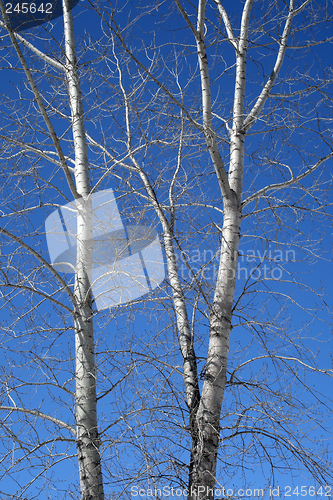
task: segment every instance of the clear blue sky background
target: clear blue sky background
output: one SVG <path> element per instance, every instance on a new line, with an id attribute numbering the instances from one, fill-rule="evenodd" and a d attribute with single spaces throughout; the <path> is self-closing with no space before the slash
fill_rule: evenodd
<path id="1" fill-rule="evenodd" d="M 281 302 L 272 299 L 269 303 L 265 294 L 268 289 L 284 294 L 288 294 L 304 308 L 299 308 L 294 304 L 288 305 L 288 310 L 283 311 L 278 321 L 291 321 L 289 326 L 290 336 L 298 331 L 308 335 L 307 347 L 317 354 L 318 366 L 326 368 L 332 367 L 329 349 L 331 316 L 321 301 L 305 287 L 301 288 L 289 282 L 296 276 L 314 290 L 322 290 L 324 300 L 331 306 L 332 286 L 332 233 L 329 219 L 322 221 L 322 226 L 316 221 L 312 222 L 305 216 L 298 226 L 309 239 L 294 231 L 295 223 L 291 210 L 283 221 L 288 225 L 282 236 L 278 236 L 278 243 L 261 243 L 260 237 L 265 236 L 276 240 L 276 219 L 270 215 L 258 220 L 247 218 L 243 224 L 244 236 L 241 241 L 241 255 L 239 263 L 240 279 L 235 293 L 240 294 L 247 279 L 251 290 L 257 288 L 257 293 L 245 296 L 241 306 L 246 306 L 248 300 L 253 313 L 258 319 L 267 318 L 268 313 L 273 316 L 281 310 Z M 143 312 L 139 306 L 131 310 L 129 320 L 126 310 L 112 311 L 97 315 L 95 321 L 97 336 L 101 351 L 105 348 L 119 350 L 131 339 L 132 346 L 140 348 L 145 342 L 150 343 L 149 352 L 163 359 L 167 348 L 173 345 L 174 339 L 171 329 L 160 336 L 166 344 L 159 348 L 159 340 L 154 341 L 156 328 L 171 320 L 160 308 L 158 320 L 154 316 L 154 304 L 148 304 Z M 284 147 L 279 160 L 294 166 L 300 163 L 301 157 L 309 159 L 317 146 L 327 152 L 326 146 L 318 146 L 318 138 L 309 125 L 307 133 L 297 134 L 297 130 L 293 131 L 295 144 L 303 153 L 296 153 L 288 146 L 282 145 L 283 134 L 267 134 L 263 142 L 254 134 L 247 139 L 247 151 L 254 156 L 247 157 L 244 183 L 248 194 L 270 182 L 271 167 L 268 163 L 264 170 L 260 170 L 259 159 L 271 149 L 278 158 L 280 148 Z M 33 357 L 35 352 L 41 353 L 56 372 L 62 367 L 72 368 L 72 361 L 67 363 L 68 353 L 73 351 L 73 336 L 70 322 L 66 320 L 69 334 L 62 333 L 62 318 L 44 302 L 36 312 L 41 330 L 34 336 L 34 326 L 21 320 L 13 329 L 20 333 L 24 332 Z M 207 262 L 207 290 L 213 289 L 216 258 L 208 265 L 208 261 L 218 248 L 218 232 L 205 232 L 205 228 L 212 221 L 221 226 L 221 215 L 216 211 L 202 211 L 192 208 L 177 229 L 183 229 L 184 248 L 194 269 Z M 134 30 L 130 44 L 139 43 L 151 41 L 151 33 L 155 26 L 159 29 L 158 41 L 161 45 L 161 52 L 166 58 L 172 45 L 162 45 L 168 42 L 183 41 L 183 23 L 178 15 L 176 22 L 172 16 L 168 22 L 161 21 L 158 12 L 152 12 L 149 25 L 145 24 Z M 308 78 L 322 78 L 332 64 L 332 44 L 326 44 L 307 52 L 301 60 L 293 53 L 286 58 L 283 72 L 292 71 L 297 62 L 302 72 L 307 72 Z M 28 494 L 54 500 L 65 497 L 65 491 L 70 491 L 76 480 L 76 464 L 74 456 L 72 460 L 60 460 L 54 471 L 48 495 L 38 492 L 46 480 L 42 475 L 31 488 Z M 25 237 L 25 241 L 41 251 L 47 258 L 47 248 L 43 226 L 46 216 L 52 212 L 53 206 L 34 211 L 31 218 L 27 218 L 24 225 L 21 217 L 4 219 L 7 226 Z M 184 159 L 184 164 L 190 173 L 193 187 L 188 198 L 199 199 L 203 188 L 210 190 L 204 193 L 218 201 L 219 195 L 214 174 L 207 158 L 204 154 L 201 161 L 194 156 L 194 162 Z M 225 486 L 236 492 L 238 488 L 261 488 L 266 486 L 264 479 L 269 467 L 268 463 L 258 464 L 244 462 L 239 458 L 239 467 L 232 478 L 219 472 L 219 480 L 226 481 Z M 250 329 L 239 326 L 232 331 L 230 369 L 236 367 L 239 362 L 264 353 L 259 341 L 252 338 Z M 62 402 L 57 408 L 57 402 L 51 398 L 49 391 L 53 391 L 52 397 L 57 396 L 57 389 L 41 386 L 36 389 L 30 386 L 24 399 L 33 407 L 52 414 L 57 411 L 60 417 L 72 419 L 73 405 L 66 411 Z M 98 39 L 100 35 L 100 19 L 81 1 L 74 11 L 75 32 L 78 42 L 87 42 L 89 37 Z M 264 48 L 253 49 L 253 61 L 249 60 L 248 69 L 247 103 L 251 102 L 258 93 L 257 82 L 262 71 L 268 75 L 275 56 L 266 54 Z M 287 471 L 281 463 L 270 486 L 280 486 L 280 498 L 287 498 L 288 487 L 302 487 L 318 486 L 305 471 Z M 233 85 L 233 69 L 223 75 L 222 96 L 218 91 L 219 74 L 224 66 L 233 63 L 233 52 L 226 48 L 220 63 L 215 63 L 210 77 L 217 82 L 213 87 L 213 98 L 224 100 L 227 108 L 232 99 Z M 14 336 L 5 344 L 13 353 L 1 351 L 2 362 L 6 365 L 9 358 L 16 361 L 21 376 L 37 378 L 26 363 L 28 358 L 26 354 L 22 358 Z M 2 68 L 2 85 L 3 103 L 13 95 L 13 86 L 21 86 L 24 79 L 23 75 L 11 69 Z M 110 369 L 111 376 L 100 384 L 106 388 L 110 382 L 114 383 L 126 370 L 128 357 L 115 356 L 119 364 L 112 366 L 113 361 L 108 360 L 102 352 L 100 357 L 106 370 Z M 329 395 L 333 386 L 326 376 L 327 387 L 322 387 L 322 377 L 313 373 L 308 381 L 314 392 L 302 395 L 305 407 L 315 405 L 315 390 L 319 390 Z M 243 379 L 268 375 L 269 380 L 272 364 L 264 360 L 258 360 L 242 372 Z M 101 420 L 112 417 L 116 420 L 124 406 L 116 406 L 113 392 L 99 407 Z M 199 314 L 197 335 L 199 339 L 196 349 L 198 355 L 204 357 L 207 345 L 207 322 Z M 18 191 L 11 180 L 6 180 L 1 208 L 6 214 L 15 209 L 15 200 L 9 202 L 12 191 L 17 197 Z M 314 429 L 308 436 L 324 440 L 331 437 L 330 413 L 328 409 L 321 431 Z M 250 277 L 251 270 L 264 255 L 270 257 L 262 265 L 267 265 L 266 272 L 262 266 L 255 272 L 262 277 L 265 271 L 267 277 L 273 277 L 273 281 L 259 283 Z M 242 3 L 226 1 L 225 6 L 235 26 L 239 26 Z M 63 181 L 59 179 L 54 181 L 60 192 L 52 198 L 53 203 L 65 204 L 70 195 Z M 23 303 L 20 296 L 12 302 L 17 309 L 12 311 L 2 309 L 4 321 L 15 318 L 15 314 L 24 311 L 28 303 Z M 188 57 L 188 66 L 183 60 L 180 81 L 184 84 L 188 78 L 190 70 L 194 68 L 196 55 L 194 50 Z M 25 207 L 38 203 L 38 192 L 34 190 L 32 178 L 25 181 L 25 189 L 31 184 L 31 195 L 24 198 Z M 60 17 L 52 25 L 53 47 L 62 40 L 62 21 Z M 150 151 L 157 153 L 156 168 L 163 168 L 163 161 L 171 163 L 172 155 L 169 150 L 161 154 L 157 148 Z M 128 447 L 124 444 L 119 453 L 129 462 L 135 464 L 136 458 L 135 448 Z M 11 495 L 17 487 L 12 480 L 2 479 L 0 489 L 3 495 Z M 320 239 L 318 255 L 305 264 L 304 259 L 308 259 L 310 249 L 308 243 Z M 30 474 L 25 464 L 16 476 L 21 485 L 30 479 Z M 313 34 L 316 39 L 333 35 L 331 25 L 327 24 L 321 31 Z M 131 217 L 127 212 L 130 201 L 125 197 L 120 197 L 119 206 L 123 209 L 125 221 Z M 54 334 L 51 343 L 48 331 L 42 331 L 47 325 L 59 326 L 59 339 Z M 127 4 L 117 15 L 118 23 L 125 22 L 131 8 Z M 196 77 L 186 98 L 187 105 L 191 103 L 191 92 L 199 94 L 199 83 Z M 93 121 L 87 121 L 87 130 L 98 140 L 100 136 L 99 128 L 94 126 Z M 108 180 L 101 188 L 111 187 L 121 193 L 124 186 Z M 37 421 L 42 435 L 46 435 L 53 426 Z M 67 128 L 67 123 L 54 119 L 55 127 L 59 133 Z M 307 325 L 309 318 L 304 309 L 315 309 L 318 304 L 318 312 L 313 315 L 309 328 Z M 142 384 L 142 394 L 149 390 L 149 368 Z M 107 453 L 111 458 L 109 466 L 119 460 L 111 445 Z M 94 92 L 85 99 L 86 112 L 89 118 L 89 107 L 94 101 Z M 125 385 L 126 399 L 130 400 L 136 389 Z M 298 351 L 296 346 L 288 351 L 276 351 L 286 356 L 293 356 Z M 58 377 L 65 382 L 68 378 L 68 371 L 59 370 Z M 283 107 L 272 114 L 283 123 Z M 54 167 L 45 163 L 43 172 L 49 176 Z M 318 112 L 330 116 L 329 110 L 319 104 Z M 83 82 L 83 93 L 87 94 L 92 82 Z M 156 219 L 149 211 L 145 218 L 156 225 Z M 197 184 L 194 173 L 199 172 L 202 167 L 203 176 Z M 330 180 L 331 162 L 326 165 L 326 179 Z M 119 490 L 115 484 L 106 485 L 106 491 Z M 173 458 L 188 461 L 188 452 Z M 299 89 L 303 82 L 294 80 L 292 89 Z M 44 191 L 42 203 L 47 203 L 50 191 Z M 158 294 L 163 297 L 167 289 L 167 282 Z M 179 355 L 172 353 L 174 363 L 180 363 Z M 88 61 L 94 52 L 88 50 L 84 57 Z M 26 259 L 24 266 L 26 270 L 34 264 Z M 189 276 L 184 266 L 184 281 L 188 281 Z M 227 391 L 226 402 L 231 401 L 233 396 Z M 161 428 L 156 429 L 157 441 L 166 436 L 158 436 Z M 91 162 L 98 161 L 97 155 L 91 154 Z M 198 227 L 202 231 L 200 236 L 193 234 Z M 68 450 L 75 455 L 75 446 L 70 446 Z M 213 58 L 214 47 L 209 50 L 209 57 Z M 188 294 L 189 302 L 194 298 L 190 290 Z M 42 49 L 44 44 L 39 40 L 36 45 Z M 50 290 L 45 278 L 44 290 Z M 150 377 L 156 376 L 156 371 L 152 368 Z M 332 217 L 332 208 L 328 206 L 327 211 Z M 10 247 L 5 246 L 5 254 L 9 253 Z M 2 404 L 11 404 L 9 397 Z M 68 437 L 68 433 L 62 430 L 61 435 Z M 122 429 L 120 425 L 116 431 L 119 435 Z M 302 184 L 310 186 L 310 179 Z M 298 495 L 308 499 L 312 495 Z M 281 379 L 287 384 L 287 375 Z M 235 317 L 234 324 L 242 320 Z M 165 478 L 161 485 L 169 484 Z M 189 32 L 187 40 L 193 41 Z M 210 8 L 207 16 L 213 16 Z M 67 385 L 73 389 L 73 381 Z M 261 60 L 259 54 L 267 56 Z M 265 499 L 270 497 L 266 491 Z M 254 233 L 260 238 L 255 240 Z M 127 498 L 128 492 L 121 497 Z M 253 131 L 261 129 L 259 125 Z M 227 147 L 223 153 L 227 156 Z M 199 369 L 203 368 L 202 360 Z M 23 204 L 23 196 L 19 201 Z M 31 230 L 31 238 L 27 237 Z M 31 332 L 29 336 L 27 326 Z M 247 496 L 253 498 L 252 493 Z M 297 496 L 296 491 L 292 498 Z"/>

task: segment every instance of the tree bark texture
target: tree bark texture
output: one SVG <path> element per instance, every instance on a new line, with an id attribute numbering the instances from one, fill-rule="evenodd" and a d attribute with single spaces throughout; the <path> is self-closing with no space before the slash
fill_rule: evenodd
<path id="1" fill-rule="evenodd" d="M 73 23 L 69 0 L 63 0 L 65 43 L 65 67 L 72 118 L 72 126 L 75 154 L 75 179 L 77 191 L 80 197 L 76 199 L 77 217 L 77 255 L 74 290 L 75 302 L 75 347 L 76 369 L 76 410 L 77 448 L 80 480 L 81 500 L 104 500 L 97 420 L 97 409 L 93 323 L 92 295 L 91 288 L 92 256 L 92 240 L 93 236 L 92 217 L 92 207 L 90 195 L 89 169 L 82 100 L 76 57 Z"/>
<path id="2" fill-rule="evenodd" d="M 243 10 L 239 40 L 233 42 L 236 48 L 236 74 L 233 115 L 233 126 L 230 132 L 230 162 L 228 178 L 216 143 L 212 120 L 210 83 L 206 50 L 204 39 L 205 0 L 199 0 L 197 31 L 196 35 L 201 82 L 203 113 L 203 129 L 208 150 L 218 178 L 224 206 L 219 268 L 213 301 L 210 313 L 210 326 L 209 341 L 203 388 L 194 424 L 191 429 L 193 445 L 191 455 L 189 486 L 189 499 L 194 500 L 214 500 L 214 491 L 216 480 L 217 457 L 220 441 L 220 418 L 225 389 L 233 304 L 236 280 L 241 219 L 241 198 L 243 186 L 244 154 L 244 146 L 245 134 L 243 129 L 244 119 L 244 106 L 246 75 L 246 59 L 249 21 L 253 0 L 247 0 Z"/>
<path id="3" fill-rule="evenodd" d="M 224 207 L 224 218 L 222 232 L 222 243 L 219 268 L 214 299 L 210 314 L 210 336 L 204 383 L 196 418 L 196 425 L 193 431 L 195 435 L 194 442 L 195 446 L 192 452 L 192 475 L 189 486 L 191 500 L 214 500 L 217 454 L 219 446 L 220 416 L 225 388 L 231 326 L 232 311 L 237 268 L 241 213 L 236 194 L 233 201 Z"/>

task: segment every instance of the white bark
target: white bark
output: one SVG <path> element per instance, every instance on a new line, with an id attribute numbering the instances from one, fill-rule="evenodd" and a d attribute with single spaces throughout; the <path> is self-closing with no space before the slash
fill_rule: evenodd
<path id="1" fill-rule="evenodd" d="M 223 21 L 227 32 L 228 38 L 229 41 L 236 50 L 238 50 L 238 41 L 235 36 L 233 30 L 229 17 L 227 13 L 220 0 L 213 0 L 216 5 L 217 5 L 218 9 Z"/>
<path id="2" fill-rule="evenodd" d="M 333 156 L 333 153 L 329 153 L 329 154 L 319 160 L 315 164 L 300 175 L 294 176 L 292 170 L 288 167 L 290 171 L 291 175 L 290 179 L 284 182 L 271 184 L 259 190 L 248 197 L 241 203 L 243 208 L 250 203 L 255 200 L 260 198 L 270 191 L 278 191 L 294 184 L 298 183 L 303 179 L 311 174 L 322 165 L 322 164 Z"/>
<path id="3" fill-rule="evenodd" d="M 50 421 L 56 425 L 67 430 L 73 434 L 75 437 L 76 435 L 76 430 L 71 426 L 62 421 L 61 420 L 51 416 L 43 413 L 38 410 L 34 410 L 26 408 L 23 408 L 15 406 L 9 406 L 1 405 L 0 407 L 0 411 L 17 412 L 26 413 L 24 414 L 36 416 L 42 419 Z"/>
<path id="4" fill-rule="evenodd" d="M 15 32 L 13 32 L 13 34 L 17 40 L 21 42 L 22 43 L 33 52 L 41 59 L 48 64 L 49 64 L 61 71 L 64 71 L 64 68 L 62 64 L 56 60 L 44 53 L 19 34 Z M 0 27 L 6 27 L 4 22 L 0 20 Z"/>
<path id="5" fill-rule="evenodd" d="M 149 199 L 155 210 L 163 228 L 164 240 L 164 244 L 169 278 L 173 293 L 173 298 L 176 314 L 180 348 L 183 360 L 183 375 L 186 394 L 186 399 L 191 421 L 193 420 L 199 403 L 199 389 L 196 358 L 193 346 L 193 341 L 186 306 L 183 290 L 180 282 L 173 243 L 173 221 L 169 223 L 160 206 L 153 188 L 150 183 L 148 178 L 136 159 L 132 149 L 132 137 L 130 115 L 129 100 L 124 86 L 122 74 L 118 59 L 114 53 L 119 76 L 119 85 L 123 95 L 126 121 L 127 143 L 127 147 L 128 153 L 136 170 L 139 175 L 146 190 Z M 172 208 L 172 186 L 169 191 L 170 205 Z"/>
<path id="6" fill-rule="evenodd" d="M 76 59 L 73 28 L 69 0 L 63 0 L 66 44 L 66 59 L 64 65 L 55 65 L 21 37 L 13 33 L 6 24 L 52 138 L 54 139 L 59 161 L 49 158 L 54 152 L 39 150 L 36 146 L 19 143 L 25 148 L 63 167 L 77 204 L 78 213 L 77 248 L 77 261 L 74 294 L 52 267 L 20 240 L 7 231 L 0 228 L 1 232 L 31 252 L 56 277 L 72 299 L 75 313 L 76 375 L 76 429 L 67 428 L 73 433 L 77 433 L 77 441 L 82 499 L 103 499 L 103 491 L 97 422 L 92 300 L 91 291 L 92 247 L 91 193 L 99 187 L 117 164 L 129 169 L 131 174 L 139 176 L 146 190 L 146 195 L 139 192 L 154 207 L 163 228 L 165 252 L 177 323 L 179 344 L 183 360 L 183 374 L 190 417 L 190 427 L 193 440 L 189 474 L 190 500 L 213 500 L 219 439 L 221 408 L 224 396 L 236 276 L 241 214 L 241 207 L 263 196 L 266 192 L 287 187 L 298 182 L 311 173 L 333 154 L 327 155 L 302 174 L 296 175 L 289 166 L 290 177 L 287 181 L 269 185 L 252 194 L 241 204 L 246 133 L 259 116 L 275 82 L 283 61 L 292 19 L 309 1 L 304 2 L 296 11 L 292 0 L 285 16 L 286 24 L 280 38 L 276 62 L 272 73 L 247 117 L 244 111 L 248 31 L 251 8 L 254 0 L 245 0 L 239 38 L 235 39 L 235 33 L 221 0 L 213 0 L 225 25 L 229 45 L 236 50 L 236 76 L 232 128 L 228 128 L 230 135 L 230 167 L 227 175 L 214 131 L 209 72 L 205 41 L 205 0 L 199 0 L 197 26 L 193 25 L 179 0 L 174 0 L 196 39 L 201 82 L 203 119 L 201 124 L 194 120 L 181 102 L 147 70 L 126 47 L 119 32 L 118 36 L 127 53 L 159 88 L 180 108 L 182 117 L 192 123 L 203 134 L 218 180 L 224 204 L 223 221 L 214 225 L 221 233 L 221 253 L 215 292 L 210 312 L 209 344 L 202 393 L 200 397 L 196 359 L 186 301 L 174 250 L 173 213 L 179 206 L 173 193 L 183 157 L 182 147 L 183 133 L 182 127 L 176 168 L 169 188 L 170 220 L 163 202 L 159 203 L 155 190 L 142 166 L 136 159 L 137 153 L 155 141 L 133 146 L 131 138 L 131 91 L 127 94 L 122 72 L 115 53 L 119 74 L 119 87 L 123 94 L 127 133 L 127 150 L 118 156 L 85 134 L 82 101 Z M 45 100 L 35 85 L 15 38 L 24 44 L 46 62 L 64 71 L 67 79 L 71 111 L 75 153 L 75 170 L 68 167 L 68 159 L 63 156 L 43 104 Z M 89 180 L 89 170 L 86 138 L 112 161 L 105 163 L 105 170 L 91 191 Z M 65 428 L 67 424 L 39 412 L 22 408 L 0 407 L 5 410 L 22 412 L 46 419 Z M 266 356 L 259 356 L 239 365 L 232 373 L 231 380 L 235 377 L 238 370 L 255 359 L 262 359 Z M 301 363 L 309 369 L 314 369 L 293 357 L 279 357 L 279 359 Z M 104 431 L 124 418 L 120 417 Z M 71 173 L 75 174 L 75 186 Z"/>
<path id="7" fill-rule="evenodd" d="M 85 133 L 82 99 L 76 57 L 73 23 L 69 0 L 64 0 L 63 5 L 66 61 L 65 66 L 72 118 L 72 125 L 75 154 L 75 178 L 77 191 L 80 197 L 76 200 L 77 204 L 77 259 L 75 277 L 74 295 L 76 300 L 75 321 L 76 379 L 76 405 L 77 449 L 78 454 L 81 494 L 81 500 L 104 500 L 97 422 L 97 406 L 96 391 L 92 301 L 91 286 L 92 256 L 92 210 L 90 194 L 88 155 Z"/>
<path id="8" fill-rule="evenodd" d="M 26 76 L 37 103 L 40 111 L 51 137 L 56 150 L 68 183 L 74 198 L 78 197 L 77 191 L 76 191 L 71 174 L 68 168 L 66 160 L 61 147 L 60 142 L 47 113 L 40 93 L 36 85 L 31 72 L 26 62 L 13 31 L 10 26 L 8 18 L 2 0 L 0 0 L 0 10 L 5 22 L 5 26 L 9 34 L 12 43 L 24 70 Z"/>
<path id="9" fill-rule="evenodd" d="M 236 52 L 237 61 L 233 117 L 233 127 L 231 133 L 229 179 L 227 179 L 224 167 L 220 158 L 212 126 L 210 88 L 207 59 L 204 38 L 204 1 L 199 1 L 198 16 L 198 35 L 197 42 L 201 79 L 203 110 L 203 120 L 207 145 L 219 179 L 224 205 L 224 214 L 222 232 L 222 241 L 219 268 L 212 308 L 210 312 L 210 335 L 204 383 L 196 419 L 196 428 L 192 430 L 196 433 L 195 448 L 192 452 L 192 476 L 190 480 L 190 500 L 213 500 L 216 472 L 217 454 L 219 446 L 220 415 L 225 389 L 233 302 L 235 289 L 241 217 L 241 200 L 244 160 L 244 133 L 243 128 L 246 73 L 246 57 L 249 19 L 253 0 L 247 0 L 243 12 L 240 37 Z M 227 26 L 229 37 L 233 36 L 229 26 Z"/>
<path id="10" fill-rule="evenodd" d="M 224 396 L 233 304 L 235 288 L 240 233 L 245 145 L 245 135 L 261 112 L 282 66 L 293 17 L 303 9 L 308 2 L 304 2 L 299 9 L 294 9 L 294 0 L 290 0 L 289 9 L 285 24 L 275 65 L 271 75 L 247 118 L 244 111 L 248 36 L 250 14 L 254 0 L 247 0 L 243 10 L 239 40 L 235 40 L 234 33 L 227 15 L 220 1 L 214 0 L 224 21 L 229 41 L 235 49 L 236 57 L 236 74 L 233 113 L 233 125 L 230 131 L 230 163 L 228 180 L 221 161 L 212 126 L 212 119 L 209 74 L 204 38 L 205 0 L 199 0 L 198 15 L 198 27 L 196 35 L 201 81 L 204 130 L 207 144 L 219 181 L 224 204 L 224 217 L 221 237 L 222 241 L 219 268 L 213 303 L 210 314 L 210 335 L 204 383 L 196 419 L 196 426 L 192 430 L 195 434 L 195 448 L 192 452 L 191 464 L 192 472 L 190 479 L 190 500 L 214 500 L 217 455 L 219 444 L 220 413 Z M 289 181 L 276 185 L 268 186 L 246 200 L 247 204 L 268 190 L 283 187 L 293 183 L 309 173 L 309 171 L 296 178 L 292 177 Z M 324 161 L 329 155 L 316 164 L 311 171 Z"/>
<path id="11" fill-rule="evenodd" d="M 226 172 L 222 160 L 218 147 L 212 125 L 211 98 L 211 94 L 209 74 L 209 69 L 206 50 L 204 37 L 205 23 L 205 0 L 199 0 L 198 11 L 198 17 L 196 37 L 201 82 L 202 100 L 203 129 L 207 145 L 216 173 L 222 195 L 224 199 L 230 199 L 231 194 Z"/>
<path id="12" fill-rule="evenodd" d="M 191 499 L 214 499 L 214 492 L 217 455 L 219 444 L 219 425 L 221 409 L 225 387 L 231 327 L 232 307 L 235 287 L 238 249 L 240 230 L 240 210 L 236 200 L 232 203 L 225 205 L 222 235 L 222 247 L 215 293 L 210 315 L 210 334 L 205 376 L 197 417 L 197 448 L 194 455 L 194 469 L 192 486 L 194 493 Z"/>
<path id="13" fill-rule="evenodd" d="M 310 0 L 306 0 L 298 9 L 294 9 L 295 4 L 295 0 L 290 0 L 289 11 L 279 45 L 279 49 L 274 68 L 269 78 L 255 104 L 244 122 L 245 131 L 249 130 L 261 112 L 270 94 L 270 92 L 274 84 L 282 66 L 287 46 L 287 42 L 290 31 L 292 21 L 295 15 L 302 11 L 304 7 L 308 4 Z"/>

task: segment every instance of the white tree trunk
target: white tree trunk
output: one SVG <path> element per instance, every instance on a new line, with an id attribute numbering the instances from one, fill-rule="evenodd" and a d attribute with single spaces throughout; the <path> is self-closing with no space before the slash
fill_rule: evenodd
<path id="1" fill-rule="evenodd" d="M 233 40 L 237 56 L 233 119 L 230 142 L 230 163 L 228 180 L 215 139 L 212 123 L 210 82 L 204 36 L 205 0 L 199 0 L 197 32 L 196 34 L 201 80 L 203 111 L 203 126 L 207 144 L 218 178 L 224 205 L 220 260 L 213 302 L 210 314 L 210 335 L 204 383 L 196 418 L 196 424 L 192 431 L 195 443 L 191 460 L 191 474 L 189 485 L 190 500 L 214 500 L 214 490 L 216 479 L 217 452 L 219 447 L 220 415 L 225 389 L 231 327 L 232 311 L 236 280 L 241 218 L 241 202 L 244 162 L 244 144 L 245 134 L 243 129 L 244 117 L 244 103 L 246 76 L 246 59 L 249 17 L 254 0 L 247 0 L 244 7 L 241 24 L 241 33 L 238 41 Z M 229 31 L 233 38 L 233 33 Z"/>
<path id="2" fill-rule="evenodd" d="M 79 466 L 81 500 L 104 500 L 97 421 L 97 406 L 96 391 L 92 301 L 91 284 L 92 258 L 92 239 L 93 235 L 90 190 L 88 157 L 85 133 L 82 100 L 76 59 L 73 23 L 70 7 L 70 0 L 63 0 L 65 43 L 65 49 L 66 59 L 65 66 L 72 117 L 72 125 L 75 153 L 75 174 L 76 188 L 80 198 L 76 199 L 77 211 L 77 257 L 74 292 L 76 302 L 75 319 L 76 382 L 76 409 L 77 447 Z"/>
<path id="3" fill-rule="evenodd" d="M 204 384 L 196 419 L 196 449 L 192 451 L 193 459 L 193 467 L 192 480 L 190 484 L 190 500 L 205 499 L 214 499 L 214 491 L 216 472 L 217 455 L 219 444 L 220 418 L 221 408 L 225 388 L 231 326 L 232 310 L 236 277 L 240 231 L 240 208 L 235 195 L 234 200 L 224 206 L 224 219 L 222 231 L 222 243 L 219 268 L 213 305 L 210 314 L 210 336 Z"/>

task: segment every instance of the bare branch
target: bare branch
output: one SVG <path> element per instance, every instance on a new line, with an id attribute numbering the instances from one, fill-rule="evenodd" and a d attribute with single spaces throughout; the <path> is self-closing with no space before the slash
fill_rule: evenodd
<path id="1" fill-rule="evenodd" d="M 333 152 L 327 155 L 319 160 L 314 166 L 308 168 L 308 170 L 299 175 L 294 177 L 290 168 L 288 167 L 291 173 L 291 178 L 287 181 L 270 185 L 263 188 L 251 195 L 242 202 L 242 206 L 245 207 L 246 205 L 254 200 L 259 198 L 265 194 L 269 191 L 275 190 L 279 190 L 294 184 L 298 182 L 306 177 L 317 169 L 324 162 L 332 157 L 333 157 Z"/>
<path id="2" fill-rule="evenodd" d="M 314 366 L 312 366 L 295 357 L 291 357 L 271 354 L 273 355 L 264 355 L 255 357 L 244 362 L 239 365 L 232 373 L 230 377 L 229 383 L 232 383 L 236 372 L 248 364 L 258 360 L 265 359 L 273 359 L 289 361 L 294 361 L 307 368 L 313 371 L 320 373 L 327 374 L 333 377 L 333 369 L 320 369 Z"/>
<path id="3" fill-rule="evenodd" d="M 24 248 L 30 252 L 37 260 L 41 262 L 42 265 L 46 267 L 61 284 L 66 292 L 75 304 L 75 299 L 73 294 L 68 285 L 59 274 L 53 267 L 53 266 L 46 261 L 42 256 L 31 247 L 24 242 L 18 237 L 11 232 L 5 229 L 0 227 L 0 232 L 7 236 L 16 242 L 20 247 Z"/>
<path id="4" fill-rule="evenodd" d="M 274 85 L 282 66 L 287 46 L 287 42 L 289 35 L 293 18 L 299 12 L 308 4 L 310 0 L 306 0 L 302 6 L 298 9 L 294 10 L 295 0 L 290 0 L 289 10 L 281 39 L 279 42 L 279 49 L 273 71 L 251 111 L 246 118 L 244 122 L 244 131 L 248 131 L 258 117 L 269 97 L 271 89 Z"/>
<path id="5" fill-rule="evenodd" d="M 17 40 L 18 40 L 33 52 L 41 59 L 48 64 L 52 65 L 53 66 L 61 71 L 64 71 L 64 67 L 61 63 L 50 57 L 44 53 L 32 44 L 18 33 L 14 31 L 13 30 L 13 34 Z M 5 24 L 4 22 L 0 20 L 0 27 L 5 28 L 6 28 Z"/>
<path id="6" fill-rule="evenodd" d="M 65 158 L 57 135 L 47 113 L 40 93 L 35 83 L 30 70 L 26 62 L 22 52 L 17 42 L 13 31 L 10 26 L 6 12 L 2 0 L 0 0 L 0 9 L 5 22 L 5 26 L 8 32 L 19 59 L 21 63 L 34 95 L 41 113 L 51 137 L 60 160 L 61 165 L 63 169 L 70 189 L 74 198 L 76 199 L 80 197 L 76 190 L 74 183 Z"/>
<path id="7" fill-rule="evenodd" d="M 73 427 L 58 419 L 49 415 L 43 413 L 37 410 L 33 410 L 25 408 L 23 408 L 15 406 L 14 407 L 1 405 L 0 410 L 5 411 L 16 412 L 14 411 L 21 412 L 27 414 L 36 416 L 43 419 L 48 420 L 61 427 L 69 431 L 76 437 L 76 431 Z"/>
<path id="8" fill-rule="evenodd" d="M 222 195 L 225 200 L 231 200 L 232 196 L 225 168 L 218 148 L 212 123 L 212 114 L 211 93 L 209 71 L 206 49 L 205 42 L 205 31 L 204 27 L 205 21 L 205 0 L 199 0 L 197 27 L 197 34 L 196 38 L 198 53 L 198 59 L 200 71 L 202 98 L 203 129 L 208 149 L 215 169 Z"/>
<path id="9" fill-rule="evenodd" d="M 238 41 L 235 36 L 233 30 L 229 17 L 224 7 L 221 2 L 221 0 L 213 0 L 214 2 L 217 6 L 224 23 L 227 32 L 228 38 L 229 41 L 236 51 L 238 51 Z"/>

